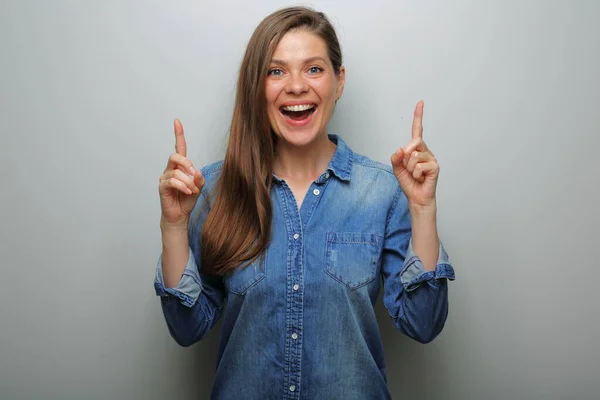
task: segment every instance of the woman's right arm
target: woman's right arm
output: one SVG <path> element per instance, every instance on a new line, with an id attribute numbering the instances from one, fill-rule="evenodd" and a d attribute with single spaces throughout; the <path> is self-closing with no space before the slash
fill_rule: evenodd
<path id="1" fill-rule="evenodd" d="M 200 264 L 201 257 L 200 236 L 201 227 L 208 212 L 208 204 L 203 194 L 205 180 L 203 174 L 194 168 L 191 162 L 186 157 L 186 147 L 181 124 L 177 119 L 175 123 L 176 151 L 169 158 L 168 164 L 159 182 L 159 191 L 161 203 L 161 214 L 162 252 L 157 266 L 154 284 L 156 293 L 161 299 L 162 310 L 171 335 L 180 346 L 189 346 L 203 338 L 217 322 L 220 317 L 225 298 L 225 293 L 221 278 L 202 274 Z"/>

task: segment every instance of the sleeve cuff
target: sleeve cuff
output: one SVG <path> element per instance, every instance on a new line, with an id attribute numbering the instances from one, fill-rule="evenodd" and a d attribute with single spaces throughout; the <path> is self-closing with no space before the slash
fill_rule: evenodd
<path id="1" fill-rule="evenodd" d="M 403 269 L 400 273 L 400 279 L 406 291 L 411 291 L 416 289 L 424 282 L 429 282 L 435 286 L 439 285 L 439 280 L 444 279 L 455 280 L 455 275 L 454 270 L 449 260 L 449 258 L 442 244 L 441 240 L 439 240 L 439 254 L 437 264 L 435 270 L 431 271 L 426 271 L 423 266 L 422 262 L 418 256 L 416 255 L 412 246 L 412 237 L 409 244 Z"/>
<path id="2" fill-rule="evenodd" d="M 190 248 L 188 261 L 185 270 L 177 287 L 173 288 L 165 288 L 162 270 L 162 253 L 159 258 L 156 270 L 154 284 L 156 295 L 161 297 L 164 302 L 170 302 L 173 297 L 179 299 L 182 304 L 188 307 L 192 307 L 194 305 L 198 298 L 202 289 L 201 279 L 200 278 L 197 269 L 194 256 Z"/>

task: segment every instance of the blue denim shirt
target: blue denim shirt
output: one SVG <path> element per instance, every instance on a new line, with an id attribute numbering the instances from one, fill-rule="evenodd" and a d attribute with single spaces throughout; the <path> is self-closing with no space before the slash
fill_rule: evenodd
<path id="1" fill-rule="evenodd" d="M 271 193 L 273 208 L 272 238 L 265 257 L 225 278 L 204 275 L 200 270 L 200 231 L 210 205 L 202 200 L 213 188 L 223 166 L 221 161 L 202 168 L 206 182 L 192 215 L 189 231 L 190 255 L 184 274 L 176 288 L 165 288 L 162 275 L 162 263 L 159 257 L 154 284 L 170 334 L 180 346 L 189 346 L 202 339 L 219 319 L 223 319 L 216 371 L 211 399 L 311 399 L 344 400 L 389 399 L 383 349 L 374 308 L 379 293 L 383 288 L 383 302 L 396 329 L 423 344 L 432 341 L 443 328 L 448 312 L 447 279 L 454 280 L 454 272 L 441 242 L 436 270 L 427 272 L 412 249 L 410 218 L 407 199 L 390 167 L 353 152 L 339 136 L 329 135 L 330 140 L 338 145 L 327 170 L 312 183 L 299 211 L 293 194 L 286 182 L 275 175 Z"/>

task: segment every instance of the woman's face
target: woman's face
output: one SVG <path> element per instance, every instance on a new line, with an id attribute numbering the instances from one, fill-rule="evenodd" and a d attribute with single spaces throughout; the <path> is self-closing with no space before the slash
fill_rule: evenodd
<path id="1" fill-rule="evenodd" d="M 345 71 L 342 66 L 339 76 L 335 74 L 327 49 L 325 42 L 318 36 L 305 30 L 300 29 L 287 32 L 277 45 L 273 55 L 266 80 L 266 94 L 268 113 L 271 126 L 277 136 L 292 145 L 301 146 L 310 143 L 321 135 L 327 135 L 326 127 L 333 113 L 336 100 L 341 96 L 343 90 Z"/>

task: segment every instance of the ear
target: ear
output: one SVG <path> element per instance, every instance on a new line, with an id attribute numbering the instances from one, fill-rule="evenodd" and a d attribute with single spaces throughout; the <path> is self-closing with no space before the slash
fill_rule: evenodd
<path id="1" fill-rule="evenodd" d="M 338 85 L 336 91 L 336 101 L 340 99 L 342 95 L 344 87 L 345 81 L 345 67 L 341 65 L 339 75 L 337 75 Z"/>

